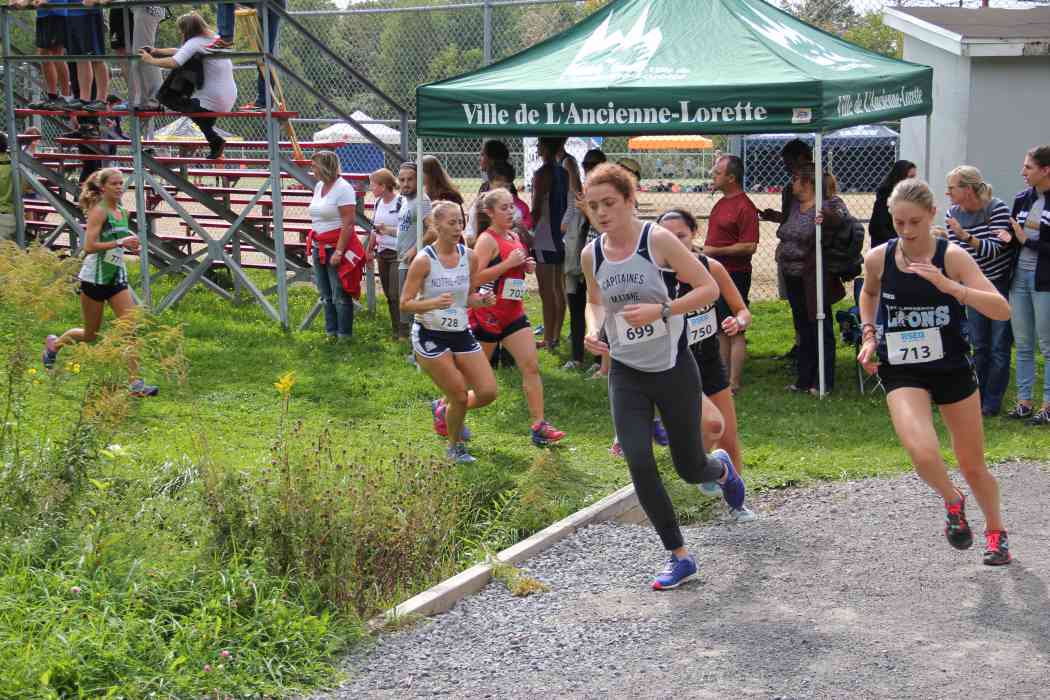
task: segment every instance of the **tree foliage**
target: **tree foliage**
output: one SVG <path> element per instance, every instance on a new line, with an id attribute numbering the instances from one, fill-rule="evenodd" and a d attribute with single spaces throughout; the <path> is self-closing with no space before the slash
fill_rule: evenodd
<path id="1" fill-rule="evenodd" d="M 881 12 L 870 12 L 862 16 L 858 22 L 843 34 L 843 38 L 862 47 L 893 58 L 901 58 L 903 54 L 903 37 L 901 33 L 885 25 Z"/>

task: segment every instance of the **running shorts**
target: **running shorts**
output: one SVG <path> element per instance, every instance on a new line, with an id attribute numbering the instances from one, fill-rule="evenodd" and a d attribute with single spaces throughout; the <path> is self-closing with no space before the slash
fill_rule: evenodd
<path id="1" fill-rule="evenodd" d="M 448 352 L 455 354 L 466 354 L 481 351 L 481 347 L 470 330 L 451 332 L 431 330 L 414 321 L 411 330 L 411 341 L 414 352 L 427 359 L 434 359 Z"/>
<path id="2" fill-rule="evenodd" d="M 745 306 L 750 306 L 749 297 L 752 273 L 749 271 L 741 271 L 739 272 L 729 272 L 729 276 L 742 296 Z M 719 329 L 721 329 L 721 324 L 724 319 L 732 315 L 732 313 L 723 297 L 720 296 L 716 303 L 716 313 Z"/>
<path id="3" fill-rule="evenodd" d="M 703 394 L 709 397 L 719 393 L 730 386 L 728 375 L 720 354 L 718 336 L 712 336 L 691 347 L 694 357 L 700 372 Z"/>
<path id="4" fill-rule="evenodd" d="M 65 45 L 66 53 L 70 55 L 85 55 L 98 56 L 105 55 L 105 26 L 101 10 L 66 19 L 71 20 L 65 23 L 66 39 Z M 105 100 L 106 95 L 99 95 L 98 99 Z"/>
<path id="5" fill-rule="evenodd" d="M 978 381 L 975 370 L 969 366 L 946 370 L 937 371 L 881 364 L 878 370 L 878 375 L 887 394 L 898 388 L 909 387 L 923 389 L 929 393 L 933 402 L 938 405 L 952 404 L 965 399 L 978 390 Z"/>
<path id="6" fill-rule="evenodd" d="M 107 284 L 97 284 L 81 280 L 79 283 L 80 292 L 97 302 L 105 302 L 128 288 L 127 283 Z"/>
<path id="7" fill-rule="evenodd" d="M 530 326 L 527 316 L 523 315 L 505 324 L 493 325 L 487 321 L 483 321 L 479 318 L 479 314 L 473 314 L 471 330 L 478 341 L 488 343 L 496 343 L 525 328 Z M 480 308 L 474 311 L 482 311 Z"/>

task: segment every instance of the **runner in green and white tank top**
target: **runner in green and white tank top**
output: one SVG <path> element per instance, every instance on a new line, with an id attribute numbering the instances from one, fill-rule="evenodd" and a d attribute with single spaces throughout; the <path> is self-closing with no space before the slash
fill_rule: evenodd
<path id="1" fill-rule="evenodd" d="M 78 276 L 80 280 L 98 285 L 115 285 L 127 283 L 127 273 L 123 257 L 125 247 L 117 246 L 103 251 L 87 253 Z M 103 243 L 115 242 L 132 235 L 129 223 L 129 213 L 120 205 L 115 210 L 106 208 L 105 204 L 100 203 L 98 207 L 106 209 L 106 219 L 102 226 L 98 236 L 98 242 Z"/>

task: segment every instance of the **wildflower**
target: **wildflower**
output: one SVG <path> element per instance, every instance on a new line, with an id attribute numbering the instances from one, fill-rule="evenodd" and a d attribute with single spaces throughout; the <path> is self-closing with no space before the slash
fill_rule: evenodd
<path id="1" fill-rule="evenodd" d="M 70 592 L 74 594 L 78 594 L 81 593 L 81 587 L 77 586 L 73 586 L 70 588 Z"/>
<path id="2" fill-rule="evenodd" d="M 212 670 L 212 666 L 209 664 L 205 664 L 202 670 L 206 673 L 210 673 Z"/>
<path id="3" fill-rule="evenodd" d="M 126 454 L 127 450 L 122 445 L 113 443 L 107 446 L 106 451 L 112 456 L 121 456 Z"/>
<path id="4" fill-rule="evenodd" d="M 78 363 L 73 363 L 72 366 L 71 370 L 73 374 L 79 374 L 81 370 L 81 365 Z"/>
<path id="5" fill-rule="evenodd" d="M 38 379 L 34 379 L 33 382 L 34 385 L 38 385 L 42 382 Z"/>
<path id="6" fill-rule="evenodd" d="M 228 659 L 231 657 L 231 653 L 227 650 L 225 649 L 220 652 L 220 656 L 224 659 Z"/>
<path id="7" fill-rule="evenodd" d="M 274 385 L 283 398 L 287 399 L 290 395 L 292 389 L 296 382 L 296 376 L 294 371 L 289 371 L 282 375 Z"/>
<path id="8" fill-rule="evenodd" d="M 26 370 L 27 374 L 31 376 L 36 375 L 38 371 L 36 368 L 31 367 Z"/>

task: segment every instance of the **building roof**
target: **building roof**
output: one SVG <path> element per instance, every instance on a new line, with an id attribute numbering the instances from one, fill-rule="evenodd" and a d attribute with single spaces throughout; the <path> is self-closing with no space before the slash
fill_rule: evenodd
<path id="1" fill-rule="evenodd" d="M 1031 56 L 1050 56 L 1050 7 L 1036 7 L 1024 9 L 925 7 L 893 7 L 884 9 L 885 24 L 923 42 L 960 56 L 977 57 Z"/>

